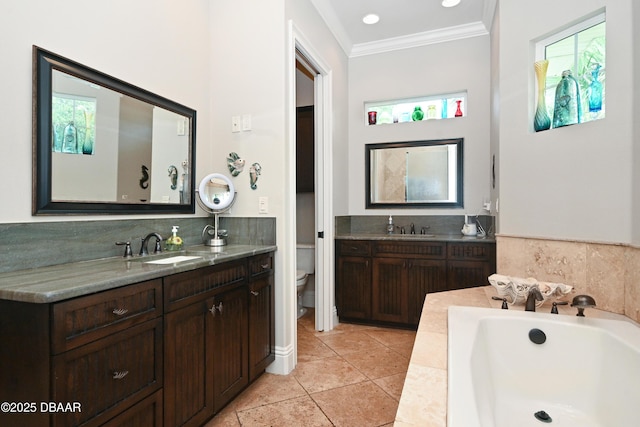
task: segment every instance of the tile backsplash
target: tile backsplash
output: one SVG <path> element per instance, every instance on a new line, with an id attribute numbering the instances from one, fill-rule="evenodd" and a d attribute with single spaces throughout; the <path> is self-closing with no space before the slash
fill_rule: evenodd
<path id="1" fill-rule="evenodd" d="M 207 217 L 188 218 L 142 219 L 93 221 L 71 221 L 28 223 L 0 224 L 0 273 L 12 271 L 123 255 L 124 247 L 115 245 L 115 241 L 131 241 L 133 253 L 137 254 L 140 248 L 140 238 L 151 232 L 157 232 L 164 237 L 169 237 L 173 225 L 179 225 L 179 234 L 188 246 L 201 244 L 201 233 L 205 225 L 213 223 L 213 218 Z M 275 218 L 252 218 L 220 217 L 220 227 L 229 230 L 229 244 L 275 244 Z"/>
<path id="2" fill-rule="evenodd" d="M 519 237 L 498 235 L 496 239 L 497 243 L 497 273 L 525 278 L 530 277 L 543 281 L 563 283 L 575 287 L 573 295 L 584 294 L 591 295 L 596 301 L 597 307 L 604 310 L 625 315 L 636 322 L 640 322 L 640 248 L 631 245 Z"/>
<path id="3" fill-rule="evenodd" d="M 462 226 L 464 223 L 464 215 L 393 215 L 393 221 L 395 226 L 404 226 L 407 233 L 409 233 L 409 227 L 412 222 L 415 225 L 416 233 L 420 232 L 421 227 L 428 226 L 427 234 L 460 234 Z M 389 215 L 373 215 L 369 216 L 337 216 L 335 222 L 336 230 L 336 234 L 376 234 L 385 233 Z M 493 234 L 493 223 L 494 217 L 480 215 L 478 218 L 484 229 L 491 235 Z"/>

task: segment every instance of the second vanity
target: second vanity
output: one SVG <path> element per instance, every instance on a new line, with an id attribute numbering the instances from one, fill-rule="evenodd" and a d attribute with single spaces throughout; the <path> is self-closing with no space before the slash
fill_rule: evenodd
<path id="1" fill-rule="evenodd" d="M 416 328 L 418 324 L 425 296 L 429 293 L 487 285 L 487 276 L 495 273 L 495 240 L 487 238 L 481 239 L 462 237 L 457 235 L 383 234 L 344 234 L 336 236 L 336 302 L 338 314 L 341 321 L 401 326 Z"/>
<path id="2" fill-rule="evenodd" d="M 147 263 L 154 257 L 130 259 L 114 258 L 12 272 L 0 275 L 0 322 L 4 344 L 0 348 L 0 401 L 10 403 L 0 414 L 0 425 L 44 426 L 142 426 L 201 426 L 261 374 L 274 359 L 274 306 L 273 257 L 275 245 L 231 245 L 219 253 L 203 246 L 189 251 L 185 262 L 158 264 Z"/>

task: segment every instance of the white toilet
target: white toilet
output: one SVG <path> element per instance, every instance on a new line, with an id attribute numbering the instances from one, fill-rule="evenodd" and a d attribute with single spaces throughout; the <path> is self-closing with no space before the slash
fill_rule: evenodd
<path id="1" fill-rule="evenodd" d="M 302 300 L 303 295 L 309 274 L 314 274 L 315 270 L 315 244 L 309 244 L 297 243 L 296 258 L 297 262 L 296 269 L 296 280 L 297 302 L 297 317 L 299 318 L 306 313 L 307 309 L 303 307 Z"/>

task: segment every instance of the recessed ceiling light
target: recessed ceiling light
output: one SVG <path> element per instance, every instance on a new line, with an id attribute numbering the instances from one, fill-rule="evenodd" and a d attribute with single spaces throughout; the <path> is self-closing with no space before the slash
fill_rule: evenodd
<path id="1" fill-rule="evenodd" d="M 380 19 L 378 15 L 374 14 L 369 14 L 365 16 L 362 19 L 365 24 L 367 24 L 371 25 L 377 23 L 379 20 Z"/>
<path id="2" fill-rule="evenodd" d="M 453 7 L 459 4 L 460 2 L 460 0 L 443 0 L 442 2 L 442 6 L 445 7 Z"/>

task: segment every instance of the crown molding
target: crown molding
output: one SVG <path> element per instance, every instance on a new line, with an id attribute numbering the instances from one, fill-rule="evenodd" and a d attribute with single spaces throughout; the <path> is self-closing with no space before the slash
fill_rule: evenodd
<path id="1" fill-rule="evenodd" d="M 467 24 L 414 34 L 371 42 L 352 45 L 351 52 L 347 52 L 349 57 L 356 57 L 387 52 L 395 50 L 411 48 L 433 44 L 481 36 L 489 34 L 487 28 L 483 22 L 476 22 Z"/>

